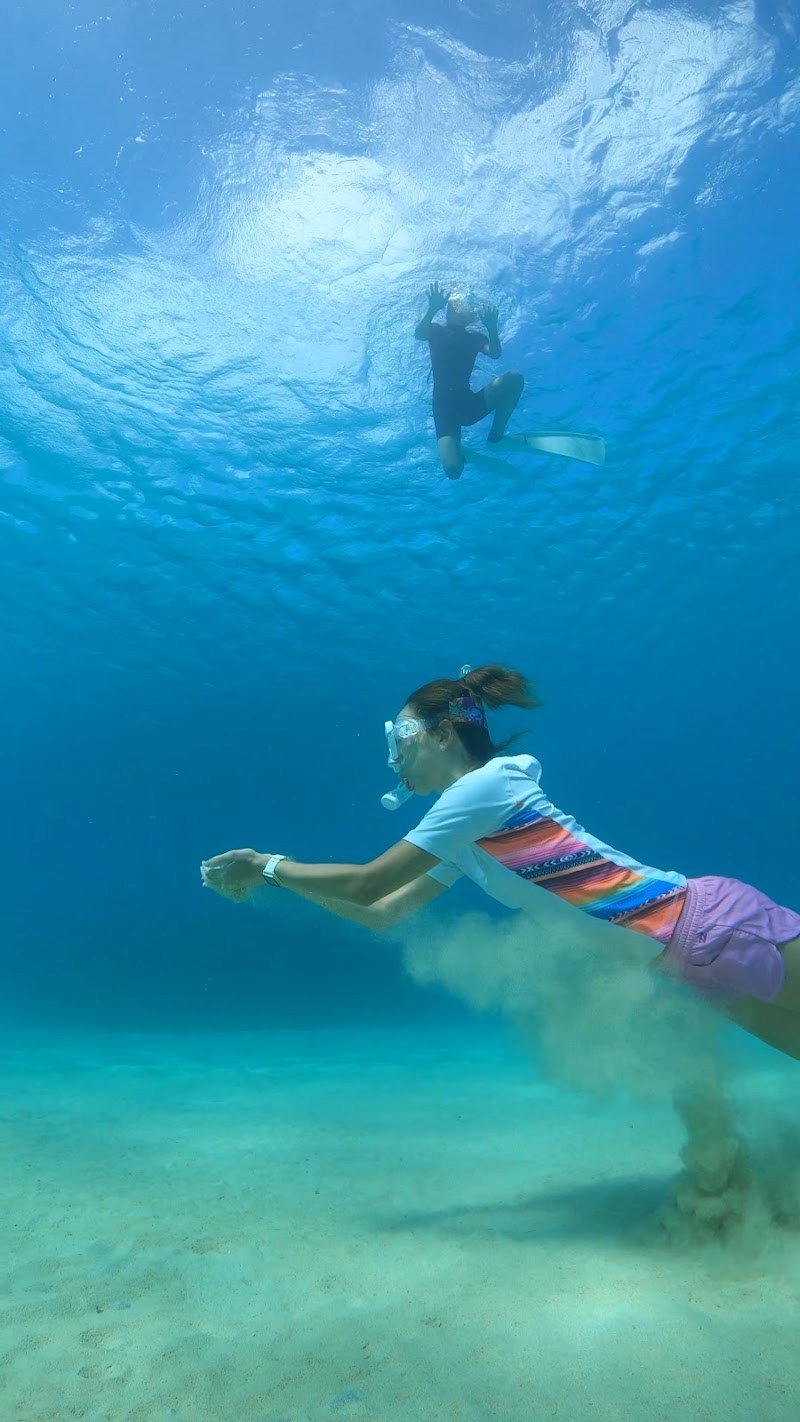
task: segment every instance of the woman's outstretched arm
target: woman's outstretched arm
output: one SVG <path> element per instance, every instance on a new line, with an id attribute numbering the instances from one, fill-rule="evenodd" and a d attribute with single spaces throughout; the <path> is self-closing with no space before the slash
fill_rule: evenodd
<path id="1" fill-rule="evenodd" d="M 274 878 L 282 889 L 289 889 L 326 907 L 331 901 L 341 905 L 340 909 L 330 911 L 362 923 L 361 916 L 342 912 L 345 906 L 355 909 L 373 909 L 399 891 L 429 877 L 427 872 L 441 862 L 438 858 L 402 839 L 384 854 L 364 865 L 302 865 L 293 859 L 281 859 Z M 206 886 L 227 899 L 240 900 L 264 883 L 263 870 L 273 857 L 252 849 L 229 849 L 225 854 L 204 860 L 199 872 Z M 426 893 L 421 888 L 421 904 L 436 896 L 436 892 Z"/>
<path id="2" fill-rule="evenodd" d="M 301 889 L 294 891 L 297 895 L 336 916 L 362 925 L 377 932 L 385 931 L 417 912 L 440 896 L 449 887 L 425 875 L 400 889 L 393 892 L 369 906 L 359 907 Z"/>

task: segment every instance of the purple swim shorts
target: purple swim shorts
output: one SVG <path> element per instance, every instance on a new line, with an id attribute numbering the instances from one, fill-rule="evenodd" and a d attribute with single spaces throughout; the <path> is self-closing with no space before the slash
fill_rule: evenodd
<path id="1" fill-rule="evenodd" d="M 671 939 L 659 962 L 661 969 L 685 982 L 705 998 L 718 1003 L 748 995 L 769 1002 L 780 992 L 785 980 L 785 964 L 779 946 L 800 937 L 800 914 L 779 906 L 758 890 L 737 880 L 709 876 L 689 880 L 683 909 Z"/>

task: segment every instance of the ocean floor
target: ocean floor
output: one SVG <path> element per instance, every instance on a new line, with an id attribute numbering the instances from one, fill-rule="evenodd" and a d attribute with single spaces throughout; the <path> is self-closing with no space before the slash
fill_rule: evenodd
<path id="1" fill-rule="evenodd" d="M 794 1118 L 800 1105 L 800 1065 L 761 1052 L 748 1057 L 731 1083 L 734 1122 L 759 1159 L 745 1167 L 724 1224 L 669 1205 L 686 1133 L 668 1099 L 641 1105 L 567 1093 L 544 1081 L 513 1038 L 477 1027 L 475 1032 L 351 1032 L 212 1037 L 6 1037 L 0 1057 L 0 1209 L 3 1233 L 0 1308 L 0 1419 L 10 1422 L 459 1422 L 797 1422 L 800 1393 L 800 1231 L 796 1214 Z"/>

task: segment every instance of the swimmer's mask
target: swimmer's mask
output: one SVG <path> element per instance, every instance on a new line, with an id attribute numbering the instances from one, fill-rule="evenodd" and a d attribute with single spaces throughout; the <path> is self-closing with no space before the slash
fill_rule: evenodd
<path id="1" fill-rule="evenodd" d="M 453 321 L 457 324 L 465 326 L 470 324 L 478 318 L 478 307 L 472 292 L 458 289 L 449 294 L 446 307 L 446 318 Z"/>

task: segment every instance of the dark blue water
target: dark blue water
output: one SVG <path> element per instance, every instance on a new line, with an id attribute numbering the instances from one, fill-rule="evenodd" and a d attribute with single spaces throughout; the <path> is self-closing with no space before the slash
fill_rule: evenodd
<path id="1" fill-rule="evenodd" d="M 119 5 L 15 6 L 8 20 L 2 96 L 2 499 L 3 815 L 5 1010 L 12 1020 L 102 1026 L 247 1026 L 456 1012 L 445 998 L 412 990 L 390 954 L 303 907 L 270 921 L 200 894 L 198 859 L 241 843 L 312 859 L 373 857 L 412 823 L 413 808 L 390 820 L 377 803 L 387 783 L 381 725 L 419 682 L 489 659 L 516 664 L 536 680 L 545 708 L 525 721 L 551 796 L 604 838 L 652 864 L 740 876 L 798 907 L 796 852 L 797 445 L 799 21 L 787 5 L 643 4 L 359 5 L 322 7 Z M 603 470 L 543 455 L 510 461 L 516 473 L 469 469 L 458 485 L 442 479 L 433 448 L 425 351 L 411 339 L 427 284 L 463 280 L 501 307 L 505 358 L 529 380 L 516 427 L 593 430 L 608 441 Z"/>

